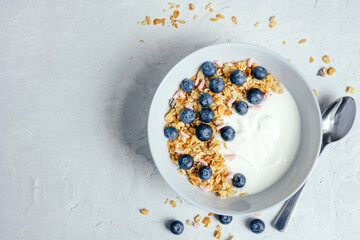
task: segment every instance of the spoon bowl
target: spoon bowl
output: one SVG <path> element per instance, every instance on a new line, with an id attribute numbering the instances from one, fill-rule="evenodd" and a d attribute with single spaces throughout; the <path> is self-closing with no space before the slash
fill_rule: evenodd
<path id="1" fill-rule="evenodd" d="M 350 97 L 343 97 L 336 100 L 329 105 L 325 110 L 322 117 L 323 125 L 323 144 L 322 148 L 329 143 L 337 141 L 344 137 L 350 130 L 353 124 L 355 119 L 356 105 L 354 99 Z"/>

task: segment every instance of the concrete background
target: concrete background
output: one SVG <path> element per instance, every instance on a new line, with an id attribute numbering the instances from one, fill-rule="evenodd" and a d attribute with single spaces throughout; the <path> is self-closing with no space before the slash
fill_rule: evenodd
<path id="1" fill-rule="evenodd" d="M 322 0 L 214 1 L 213 9 L 227 16 L 225 20 L 214 23 L 208 21 L 214 14 L 204 10 L 207 1 L 193 1 L 197 8 L 193 13 L 188 10 L 188 2 L 181 1 L 180 18 L 188 22 L 178 28 L 157 26 L 144 27 L 138 24 L 146 15 L 169 18 L 169 13 L 161 10 L 169 8 L 167 1 L 153 0 L 131 1 L 108 0 L 40 1 L 2 0 L 0 4 L 0 239 L 109 239 L 211 239 L 215 229 L 198 229 L 187 227 L 181 236 L 171 235 L 165 226 L 166 221 L 175 218 L 184 221 L 204 212 L 185 203 L 175 208 L 162 205 L 166 198 L 175 199 L 176 195 L 166 184 L 157 171 L 149 152 L 146 135 L 146 123 L 149 106 L 153 94 L 161 80 L 176 62 L 196 49 L 212 44 L 231 40 L 258 44 L 273 50 L 290 59 L 305 75 L 318 93 L 319 102 L 324 105 L 346 93 L 346 86 L 354 86 L 358 92 L 352 96 L 359 101 L 360 32 L 359 23 L 360 2 L 356 0 Z M 360 211 L 360 176 L 359 119 L 346 139 L 326 147 L 311 178 L 287 232 L 279 233 L 271 227 L 270 223 L 280 206 L 265 212 L 262 217 L 268 226 L 262 235 L 255 235 L 246 229 L 244 222 L 250 217 L 236 217 L 232 224 L 224 227 L 223 239 L 233 234 L 239 239 L 360 239 L 359 219 Z M 316 76 L 317 70 L 325 65 L 320 59 L 325 54 L 329 55 L 336 70 L 335 75 L 322 78 Z M 277 16 L 278 26 L 272 30 L 268 26 L 268 17 Z M 150 214 L 146 216 L 139 214 L 139 208 L 150 209 Z M 240 22 L 235 26 L 230 19 L 234 14 Z M 299 45 L 298 40 L 308 38 L 308 45 Z M 316 58 L 314 64 L 309 63 L 309 56 Z M 191 18 L 196 14 L 201 18 L 196 22 Z M 256 22 L 262 23 L 258 29 L 253 26 Z M 282 45 L 283 40 L 287 41 L 287 46 Z"/>

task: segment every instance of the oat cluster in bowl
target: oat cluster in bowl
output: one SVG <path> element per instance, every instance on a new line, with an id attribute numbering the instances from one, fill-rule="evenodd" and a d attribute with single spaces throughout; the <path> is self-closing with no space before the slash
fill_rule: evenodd
<path id="1" fill-rule="evenodd" d="M 215 75 L 211 77 L 206 77 L 201 69 L 194 76 L 190 78 L 194 83 L 194 89 L 189 92 L 185 92 L 180 88 L 173 96 L 170 100 L 170 109 L 165 118 L 166 122 L 165 127 L 174 127 L 179 133 L 176 138 L 167 142 L 171 160 L 178 165 L 179 157 L 185 154 L 192 156 L 194 162 L 192 167 L 188 170 L 179 168 L 179 173 L 188 177 L 189 181 L 195 186 L 206 192 L 210 191 L 223 198 L 236 195 L 245 196 L 247 194 L 236 189 L 232 184 L 232 178 L 234 175 L 226 164 L 226 161 L 220 152 L 221 146 L 226 148 L 226 144 L 222 145 L 219 140 L 215 140 L 215 134 L 220 133 L 220 129 L 225 126 L 223 117 L 234 114 L 233 104 L 238 101 L 246 101 L 247 93 L 250 89 L 257 88 L 261 90 L 265 98 L 269 97 L 273 93 L 281 94 L 285 91 L 283 87 L 271 73 L 267 73 L 267 76 L 261 80 L 256 79 L 253 75 L 253 70 L 260 66 L 253 62 L 253 58 L 247 60 L 243 61 L 223 63 L 219 61 L 215 61 L 217 70 Z M 214 120 L 207 124 L 212 128 L 214 134 L 209 141 L 200 141 L 196 135 L 196 127 L 202 124 L 199 114 L 203 108 L 199 101 L 200 96 L 205 93 L 211 94 L 214 103 L 209 107 L 215 114 Z M 236 85 L 230 81 L 230 74 L 235 70 L 239 70 L 244 72 L 246 76 L 246 81 L 241 85 Z M 221 78 L 225 83 L 225 89 L 219 93 L 215 93 L 210 90 L 209 85 L 210 81 L 215 78 Z M 180 118 L 180 114 L 185 109 L 191 109 L 196 112 L 196 120 L 189 124 L 185 124 Z M 203 180 L 199 177 L 199 169 L 204 166 L 209 166 L 212 171 L 211 179 Z M 258 107 L 254 104 L 250 109 Z"/>

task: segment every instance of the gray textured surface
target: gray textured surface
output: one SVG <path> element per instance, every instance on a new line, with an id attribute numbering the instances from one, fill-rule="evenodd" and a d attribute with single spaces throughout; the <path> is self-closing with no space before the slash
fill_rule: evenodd
<path id="1" fill-rule="evenodd" d="M 159 175 L 150 156 L 146 138 L 146 123 L 149 104 L 158 84 L 169 69 L 184 56 L 201 47 L 230 39 L 262 45 L 278 52 L 291 60 L 301 69 L 318 93 L 319 103 L 324 104 L 345 94 L 346 87 L 350 85 L 360 91 L 359 77 L 360 55 L 358 17 L 360 2 L 355 0 L 338 1 L 216 1 L 213 8 L 227 17 L 225 21 L 214 23 L 209 22 L 210 14 L 202 9 L 207 2 L 194 1 L 197 7 L 196 13 L 201 17 L 195 24 L 185 3 L 181 5 L 181 18 L 188 21 L 178 29 L 163 27 L 143 27 L 136 23 L 148 15 L 155 17 L 168 16 L 161 9 L 168 8 L 167 1 L 152 0 L 140 1 L 15 1 L 3 0 L 0 5 L 0 51 L 0 130 L 0 236 L 4 239 L 173 239 L 163 223 L 175 217 L 184 221 L 202 212 L 185 203 L 175 209 L 163 205 L 164 200 L 176 196 Z M 268 227 L 262 235 L 254 236 L 243 226 L 248 217 L 236 217 L 231 225 L 224 227 L 224 236 L 234 235 L 241 239 L 360 239 L 360 230 L 356 227 L 360 213 L 360 195 L 359 128 L 357 119 L 353 131 L 343 141 L 328 146 L 310 180 L 287 233 L 277 233 L 269 224 L 280 205 L 263 214 Z M 323 78 L 314 76 L 323 64 L 320 59 L 324 53 L 330 56 L 337 71 L 334 76 Z M 213 230 L 186 228 L 185 233 L 176 239 L 212 239 Z M 273 15 L 277 16 L 278 26 L 272 30 L 267 27 L 268 17 Z M 152 212 L 147 216 L 140 215 L 137 209 L 147 207 Z M 296 44 L 302 37 L 310 40 L 306 46 Z M 238 16 L 239 24 L 235 25 L 229 20 L 232 15 Z M 311 54 L 317 60 L 311 65 L 307 62 Z M 261 28 L 254 28 L 253 23 L 261 21 Z M 288 46 L 281 45 L 283 40 L 288 41 Z M 353 97 L 359 100 L 357 92 Z"/>

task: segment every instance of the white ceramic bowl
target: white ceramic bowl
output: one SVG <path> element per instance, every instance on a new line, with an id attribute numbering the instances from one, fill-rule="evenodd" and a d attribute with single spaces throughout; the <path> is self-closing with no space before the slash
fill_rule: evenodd
<path id="1" fill-rule="evenodd" d="M 174 66 L 161 82 L 153 98 L 148 119 L 148 140 L 154 161 L 159 171 L 167 183 L 183 198 L 190 203 L 207 211 L 225 215 L 239 215 L 260 212 L 285 200 L 297 191 L 307 179 L 315 166 L 321 143 L 322 134 L 321 127 L 321 118 L 319 106 L 309 85 L 305 78 L 295 66 L 276 53 L 265 48 L 254 45 L 242 43 L 226 43 L 209 46 L 196 51 L 186 57 Z M 225 199 L 220 199 L 210 192 L 205 193 L 191 184 L 186 177 L 179 174 L 176 166 L 170 159 L 163 131 L 165 123 L 164 116 L 169 110 L 168 101 L 179 87 L 180 81 L 195 74 L 204 61 L 220 60 L 224 62 L 247 59 L 252 56 L 256 62 L 263 66 L 277 78 L 289 91 L 297 103 L 301 118 L 301 142 L 297 154 L 291 167 L 280 180 L 270 187 L 256 194 L 243 197 L 233 197 Z"/>

